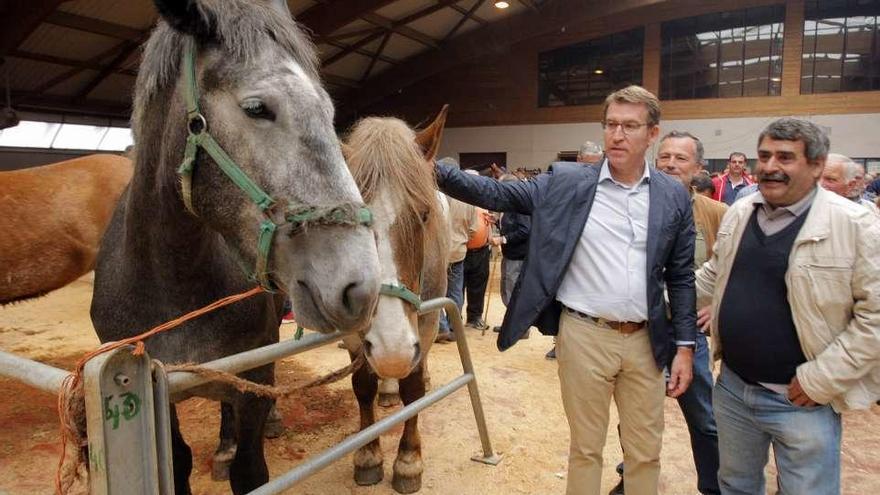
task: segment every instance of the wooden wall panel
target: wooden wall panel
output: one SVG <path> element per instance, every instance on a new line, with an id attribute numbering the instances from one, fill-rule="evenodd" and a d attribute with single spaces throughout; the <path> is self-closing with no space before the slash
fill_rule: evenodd
<path id="1" fill-rule="evenodd" d="M 633 11 L 623 15 L 595 19 L 572 26 L 563 26 L 556 34 L 538 37 L 507 47 L 495 55 L 462 65 L 426 79 L 368 108 L 361 115 L 379 114 L 399 116 L 412 123 L 428 121 L 446 102 L 451 105 L 447 126 L 451 127 L 592 122 L 601 120 L 601 105 L 537 108 L 537 55 L 543 51 L 642 25 L 646 26 L 646 45 L 643 80 L 652 90 L 659 89 L 660 61 L 660 22 L 688 15 L 697 15 L 731 9 L 731 2 L 719 0 L 683 0 Z M 663 101 L 663 119 L 693 119 L 727 117 L 862 113 L 880 113 L 880 92 L 872 92 L 800 95 L 800 46 L 802 42 L 803 0 L 787 0 L 782 96 Z M 780 3 L 785 0 L 744 0 L 736 2 L 736 8 Z"/>
<path id="2" fill-rule="evenodd" d="M 803 27 L 805 14 L 804 5 L 804 0 L 787 0 L 786 5 L 786 16 L 784 30 L 782 83 L 782 96 L 797 96 L 800 92 L 802 61 L 803 37 Z"/>

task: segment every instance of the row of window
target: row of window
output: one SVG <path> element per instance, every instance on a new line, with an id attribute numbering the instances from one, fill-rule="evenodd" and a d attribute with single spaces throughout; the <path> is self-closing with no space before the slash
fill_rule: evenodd
<path id="1" fill-rule="evenodd" d="M 22 121 L 17 126 L 0 130 L 0 147 L 20 147 L 54 149 L 90 150 L 101 151 L 123 151 L 134 142 L 129 128 L 30 121 Z"/>
<path id="2" fill-rule="evenodd" d="M 661 67 L 660 98 L 668 100 L 779 95 L 781 90 L 783 43 L 785 9 L 782 4 L 698 16 L 664 22 L 661 27 Z M 801 94 L 880 90 L 880 0 L 806 0 L 805 5 Z M 601 102 L 610 91 L 631 84 L 642 84 L 644 28 L 639 28 L 542 53 L 539 57 L 539 103 L 541 107 L 579 105 Z"/>

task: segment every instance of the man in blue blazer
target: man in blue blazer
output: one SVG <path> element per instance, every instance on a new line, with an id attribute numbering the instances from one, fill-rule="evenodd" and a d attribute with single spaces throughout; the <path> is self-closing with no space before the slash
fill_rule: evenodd
<path id="1" fill-rule="evenodd" d="M 603 119 L 606 159 L 598 167 L 555 162 L 550 172 L 528 182 L 499 182 L 438 165 L 436 170 L 439 187 L 448 195 L 493 211 L 513 211 L 531 216 L 532 224 L 526 261 L 507 310 L 497 344 L 501 351 L 510 347 L 534 324 L 545 334 L 557 335 L 557 351 L 562 397 L 571 432 L 567 494 L 599 494 L 602 471 L 602 454 L 607 430 L 610 401 L 613 395 L 619 412 L 625 468 L 625 490 L 629 495 L 657 494 L 665 396 L 678 397 L 690 385 L 696 326 L 695 293 L 693 269 L 695 230 L 689 195 L 681 183 L 649 166 L 644 155 L 659 134 L 660 105 L 655 95 L 637 85 L 612 93 L 605 101 Z M 664 380 L 664 367 L 671 362 L 668 379 Z"/>

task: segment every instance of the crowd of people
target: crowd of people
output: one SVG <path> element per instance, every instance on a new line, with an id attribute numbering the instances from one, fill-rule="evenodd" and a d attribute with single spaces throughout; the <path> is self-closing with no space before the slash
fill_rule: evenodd
<path id="1" fill-rule="evenodd" d="M 829 137 L 810 121 L 783 117 L 769 124 L 757 137 L 755 169 L 749 170 L 747 152 L 731 153 L 724 173 L 712 175 L 704 169 L 704 146 L 697 135 L 673 130 L 660 135 L 661 106 L 655 95 L 636 85 L 609 94 L 603 109 L 604 149 L 588 141 L 579 150 L 578 163 L 556 162 L 548 171 L 527 180 L 492 166 L 493 177 L 462 172 L 452 160 L 440 160 L 435 167 L 439 188 L 449 196 L 455 254 L 449 265 L 449 295 L 461 306 L 467 259 L 474 252 L 473 286 L 484 296 L 489 246 L 502 247 L 502 300 L 507 307 L 496 343 L 502 352 L 527 336 L 533 326 L 556 340 L 549 356 L 557 359 L 562 401 L 571 432 L 566 494 L 599 494 L 612 397 L 617 407 L 623 458 L 620 481 L 611 494 L 657 494 L 666 396 L 677 400 L 689 430 L 699 493 L 765 494 L 764 472 L 771 444 L 776 460 L 779 494 L 840 494 L 841 413 L 873 406 L 880 396 L 880 219 L 875 201 L 880 187 L 856 161 L 831 151 Z M 483 329 L 482 305 L 468 297 L 467 324 Z M 499 231 L 467 244 L 491 223 L 487 212 L 500 212 Z M 448 322 L 441 329 L 440 340 L 450 339 Z M 656 159 L 651 163 L 647 152 L 657 143 Z"/>

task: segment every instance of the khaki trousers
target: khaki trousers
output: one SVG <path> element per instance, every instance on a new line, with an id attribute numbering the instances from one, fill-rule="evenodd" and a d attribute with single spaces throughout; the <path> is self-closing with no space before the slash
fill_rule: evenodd
<path id="1" fill-rule="evenodd" d="M 647 328 L 628 335 L 577 317 L 563 310 L 557 342 L 557 358 L 563 405 L 570 426 L 571 440 L 566 495 L 599 495 L 603 466 L 603 452 L 608 428 L 610 400 L 613 396 L 619 412 L 621 439 L 624 455 L 624 480 L 626 495 L 657 495 L 664 416 L 665 379 L 662 371 L 657 368 L 652 352 Z"/>

